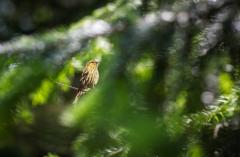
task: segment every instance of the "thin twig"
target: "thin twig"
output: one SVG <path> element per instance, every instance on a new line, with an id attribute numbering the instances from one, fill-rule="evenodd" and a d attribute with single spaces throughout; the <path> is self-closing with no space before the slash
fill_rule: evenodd
<path id="1" fill-rule="evenodd" d="M 79 90 L 77 87 L 71 86 L 60 82 L 54 81 L 56 84 L 62 85 L 70 88 L 75 90 Z"/>
<path id="2" fill-rule="evenodd" d="M 59 85 L 69 87 L 70 88 L 78 91 L 79 89 L 79 88 L 69 85 L 67 85 L 67 84 L 56 81 L 54 79 L 50 78 L 49 77 L 50 80 Z"/>

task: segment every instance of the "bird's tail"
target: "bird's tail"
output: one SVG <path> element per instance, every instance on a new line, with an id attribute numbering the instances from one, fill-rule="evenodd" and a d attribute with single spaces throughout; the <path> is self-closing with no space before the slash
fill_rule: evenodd
<path id="1" fill-rule="evenodd" d="M 79 90 L 76 96 L 75 95 L 75 100 L 74 98 L 73 104 L 74 104 L 78 101 L 79 97 L 83 95 L 85 92 L 83 90 Z"/>

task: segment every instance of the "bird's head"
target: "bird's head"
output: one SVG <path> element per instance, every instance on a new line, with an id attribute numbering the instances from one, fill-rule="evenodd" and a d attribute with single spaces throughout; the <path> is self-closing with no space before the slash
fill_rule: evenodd
<path id="1" fill-rule="evenodd" d="M 100 62 L 100 60 L 96 59 L 92 59 L 94 60 L 91 60 L 86 64 L 85 69 L 91 70 L 96 69 L 97 69 Z"/>
<path id="2" fill-rule="evenodd" d="M 98 66 L 100 62 L 99 60 L 95 59 L 91 60 L 86 64 Z"/>

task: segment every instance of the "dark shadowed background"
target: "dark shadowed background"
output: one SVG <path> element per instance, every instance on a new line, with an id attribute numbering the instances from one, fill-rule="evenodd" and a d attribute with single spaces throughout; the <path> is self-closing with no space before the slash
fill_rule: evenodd
<path id="1" fill-rule="evenodd" d="M 240 4 L 239 0 L 110 0 L 104 1 L 88 0 L 0 0 L 0 157 L 177 157 L 239 157 L 240 125 L 240 89 L 239 85 L 240 71 Z M 99 68 L 100 78 L 98 84 L 78 99 L 77 103 L 72 103 L 78 92 L 68 86 L 79 87 L 79 82 L 84 65 L 91 59 L 97 59 L 101 60 Z"/>

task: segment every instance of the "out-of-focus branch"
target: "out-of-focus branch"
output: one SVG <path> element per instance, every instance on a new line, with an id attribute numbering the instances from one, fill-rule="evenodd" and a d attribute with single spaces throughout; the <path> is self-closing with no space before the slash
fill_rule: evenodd
<path id="1" fill-rule="evenodd" d="M 86 44 L 89 39 L 95 38 L 99 36 L 104 36 L 109 35 L 115 32 L 124 31 L 130 35 L 132 35 L 131 39 L 133 39 L 130 44 L 134 45 L 137 44 L 148 37 L 152 29 L 158 26 L 160 27 L 164 27 L 166 23 L 173 22 L 175 19 L 175 13 L 168 11 L 161 11 L 147 14 L 144 18 L 138 20 L 133 26 L 126 30 L 125 23 L 120 22 L 113 25 L 103 20 L 98 20 L 86 23 L 81 27 L 77 29 L 71 30 L 68 32 L 51 32 L 48 34 L 41 36 L 24 36 L 8 42 L 0 44 L 0 56 L 3 55 L 11 56 L 12 55 L 18 55 L 24 58 L 30 58 L 33 56 L 47 56 L 46 59 L 56 63 L 60 63 L 69 57 L 80 51 Z"/>
<path id="2" fill-rule="evenodd" d="M 82 26 L 81 28 L 70 31 L 66 33 L 53 32 L 52 31 L 50 35 L 42 36 L 44 37 L 39 36 L 35 36 L 31 37 L 25 36 L 18 39 L 16 39 L 12 41 L 0 44 L 0 55 L 11 55 L 16 54 L 21 56 L 28 57 L 32 55 L 38 55 L 45 54 L 48 50 L 50 54 L 58 53 L 58 58 L 57 56 L 54 58 L 60 61 L 62 57 L 63 59 L 67 54 L 69 55 L 78 51 L 83 47 L 83 43 L 88 40 L 95 37 L 105 35 L 107 35 L 115 31 L 119 30 L 117 26 L 113 26 L 106 22 L 106 21 L 101 20 L 97 20 L 93 22 L 90 22 Z"/>
<path id="3" fill-rule="evenodd" d="M 147 38 L 151 38 L 151 33 L 156 29 L 163 31 L 167 29 L 169 24 L 177 23 L 177 25 L 183 26 L 190 25 L 194 25 L 198 27 L 197 22 L 201 18 L 200 14 L 206 10 L 221 8 L 225 5 L 235 1 L 226 0 L 222 2 L 210 2 L 206 1 L 200 3 L 194 4 L 195 10 L 188 9 L 184 11 L 176 12 L 170 9 L 166 10 L 159 10 L 159 11 L 146 14 L 143 18 L 137 20 L 133 26 L 128 29 L 125 30 L 124 23 L 117 24 L 113 25 L 103 20 L 98 20 L 86 23 L 81 27 L 77 29 L 72 30 L 68 32 L 51 32 L 43 36 L 26 36 L 18 38 L 9 42 L 4 43 L 0 44 L 0 55 L 8 55 L 17 54 L 23 57 L 28 58 L 35 55 L 52 56 L 51 59 L 55 59 L 58 63 L 68 56 L 71 56 L 82 49 L 87 41 L 95 37 L 109 35 L 115 32 L 120 31 L 126 31 L 128 37 L 130 37 L 127 43 L 133 47 L 142 42 L 147 40 Z"/>

